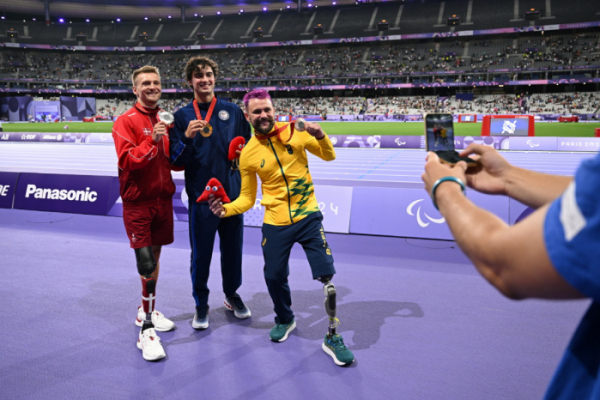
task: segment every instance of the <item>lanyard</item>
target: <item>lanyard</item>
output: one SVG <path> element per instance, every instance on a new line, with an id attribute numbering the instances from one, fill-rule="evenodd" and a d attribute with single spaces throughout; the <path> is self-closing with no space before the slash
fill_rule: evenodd
<path id="1" fill-rule="evenodd" d="M 197 120 L 203 120 L 209 122 L 216 104 L 216 96 L 213 95 L 213 98 L 211 102 L 205 118 L 203 119 L 200 112 L 198 104 L 196 99 L 193 100 L 193 104 Z"/>
<path id="2" fill-rule="evenodd" d="M 269 139 L 270 138 L 274 136 L 277 136 L 282 143 L 283 141 L 279 135 L 282 132 L 289 126 L 290 126 L 290 136 L 288 140 L 283 143 L 287 143 L 290 142 L 293 136 L 294 132 L 294 124 L 290 123 L 278 127 L 279 128 L 275 129 L 266 135 L 261 135 L 259 134 L 255 135 L 258 139 L 263 140 Z"/>

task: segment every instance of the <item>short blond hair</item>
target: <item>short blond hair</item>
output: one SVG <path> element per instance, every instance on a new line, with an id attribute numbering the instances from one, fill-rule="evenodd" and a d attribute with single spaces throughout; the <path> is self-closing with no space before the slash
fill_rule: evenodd
<path id="1" fill-rule="evenodd" d="M 135 86 L 135 80 L 137 76 L 143 73 L 152 73 L 156 74 L 159 78 L 160 81 L 160 75 L 159 71 L 156 67 L 147 65 L 135 70 L 132 74 L 132 78 L 131 78 L 133 86 Z"/>

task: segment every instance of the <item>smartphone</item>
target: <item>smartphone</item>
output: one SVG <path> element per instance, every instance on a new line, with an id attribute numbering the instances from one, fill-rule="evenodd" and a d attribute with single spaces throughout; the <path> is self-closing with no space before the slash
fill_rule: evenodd
<path id="1" fill-rule="evenodd" d="M 439 156 L 441 161 L 448 164 L 453 165 L 460 161 L 465 161 L 470 166 L 476 166 L 476 161 L 467 157 L 462 157 L 455 151 L 454 142 L 454 137 L 453 118 L 451 114 L 437 113 L 425 114 L 425 134 L 426 150 L 434 152 Z"/>

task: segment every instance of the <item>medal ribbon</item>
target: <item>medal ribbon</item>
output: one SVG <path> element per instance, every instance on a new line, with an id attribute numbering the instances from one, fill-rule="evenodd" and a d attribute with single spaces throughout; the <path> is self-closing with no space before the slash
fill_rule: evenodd
<path id="1" fill-rule="evenodd" d="M 275 129 L 266 135 L 257 134 L 256 137 L 261 140 L 265 140 L 274 136 L 278 136 L 279 140 L 283 142 L 283 140 L 281 140 L 280 133 L 284 131 L 289 125 L 290 127 L 290 138 L 286 141 L 283 143 L 288 143 L 292 139 L 294 132 L 295 128 L 294 124 L 290 123 L 277 127 L 279 128 Z"/>
<path id="2" fill-rule="evenodd" d="M 193 104 L 197 120 L 203 120 L 209 123 L 211 117 L 215 106 L 216 104 L 216 96 L 213 95 L 213 98 L 211 102 L 205 118 L 203 119 L 200 112 L 198 104 L 196 99 L 194 99 Z"/>

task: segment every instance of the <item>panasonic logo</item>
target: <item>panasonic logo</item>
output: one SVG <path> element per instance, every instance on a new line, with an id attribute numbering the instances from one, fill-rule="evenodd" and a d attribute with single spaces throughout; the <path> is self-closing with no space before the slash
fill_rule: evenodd
<path id="1" fill-rule="evenodd" d="M 44 188 L 38 188 L 33 184 L 28 184 L 26 190 L 25 197 L 29 198 L 31 194 L 36 199 L 65 200 L 74 201 L 95 202 L 98 195 L 96 191 L 90 191 L 89 186 L 85 191 L 81 190 L 70 190 L 62 189 L 64 190 Z"/>

